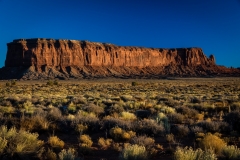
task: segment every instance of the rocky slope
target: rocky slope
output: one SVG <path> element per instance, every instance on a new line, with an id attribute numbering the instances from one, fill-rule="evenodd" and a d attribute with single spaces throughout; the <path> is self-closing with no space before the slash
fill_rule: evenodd
<path id="1" fill-rule="evenodd" d="M 240 70 L 236 69 L 231 69 L 216 65 L 214 56 L 212 54 L 209 58 L 205 56 L 201 48 L 188 48 L 168 49 L 133 47 L 125 47 L 104 43 L 97 43 L 85 41 L 67 40 L 41 39 L 19 39 L 7 44 L 8 48 L 7 55 L 4 67 L 0 69 L 0 79 L 10 79 L 14 78 L 21 79 L 35 79 L 58 78 L 62 79 L 69 78 L 88 78 L 109 77 L 132 78 L 158 78 L 166 76 L 216 76 L 240 76 Z"/>

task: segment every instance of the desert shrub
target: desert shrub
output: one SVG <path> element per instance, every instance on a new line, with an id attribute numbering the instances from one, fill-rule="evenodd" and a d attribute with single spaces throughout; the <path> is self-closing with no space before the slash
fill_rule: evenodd
<path id="1" fill-rule="evenodd" d="M 171 98 L 169 98 L 168 101 L 163 102 L 168 106 L 171 107 L 175 107 L 175 106 L 179 105 L 179 102 L 174 100 Z M 174 110 L 175 110 L 175 109 L 174 108 Z"/>
<path id="2" fill-rule="evenodd" d="M 12 85 L 8 82 L 6 82 L 6 86 L 8 87 Z"/>
<path id="3" fill-rule="evenodd" d="M 175 113 L 175 108 L 166 106 L 165 105 L 161 105 L 159 109 L 160 111 L 161 112 L 167 114 Z"/>
<path id="4" fill-rule="evenodd" d="M 87 101 L 85 97 L 81 96 L 79 97 L 74 97 L 72 100 L 73 103 L 76 104 L 87 104 Z"/>
<path id="5" fill-rule="evenodd" d="M 60 83 L 56 80 L 54 80 L 53 85 L 58 85 Z"/>
<path id="6" fill-rule="evenodd" d="M 202 139 L 205 135 L 206 134 L 202 132 L 199 132 L 195 133 L 195 138 L 199 138 Z"/>
<path id="7" fill-rule="evenodd" d="M 0 105 L 3 106 L 7 106 L 12 107 L 13 105 L 11 101 L 12 100 L 7 99 L 9 100 L 2 100 L 1 98 Z"/>
<path id="8" fill-rule="evenodd" d="M 174 160 L 217 160 L 216 155 L 210 150 L 208 150 L 204 151 L 200 149 L 194 150 L 190 147 L 187 147 L 183 148 L 177 147 L 176 151 L 174 153 Z"/>
<path id="9" fill-rule="evenodd" d="M 203 128 L 199 126 L 191 126 L 190 129 L 191 132 L 195 134 L 195 133 L 204 132 Z"/>
<path id="10" fill-rule="evenodd" d="M 133 96 L 131 95 L 123 95 L 122 94 L 121 99 L 126 102 L 128 101 L 131 101 L 133 98 Z"/>
<path id="11" fill-rule="evenodd" d="M 93 143 L 90 136 L 88 135 L 82 134 L 84 135 L 80 135 L 79 139 L 80 145 L 80 147 L 86 147 L 90 148 L 91 147 Z"/>
<path id="12" fill-rule="evenodd" d="M 175 139 L 173 134 L 171 133 L 172 134 L 167 134 L 166 137 L 166 141 L 169 143 L 175 143 Z"/>
<path id="13" fill-rule="evenodd" d="M 138 84 L 138 83 L 134 81 L 130 84 L 132 84 L 132 86 L 137 86 Z"/>
<path id="14" fill-rule="evenodd" d="M 201 99 L 197 98 L 198 97 L 193 97 L 191 100 L 192 103 L 201 103 Z"/>
<path id="15" fill-rule="evenodd" d="M 11 114 L 15 112 L 16 110 L 14 107 L 10 106 L 0 106 L 0 112 L 4 114 Z"/>
<path id="16" fill-rule="evenodd" d="M 157 123 L 158 123 L 164 126 L 165 132 L 168 134 L 170 131 L 170 126 L 168 118 L 164 113 L 160 112 L 159 114 L 158 112 L 156 119 Z"/>
<path id="17" fill-rule="evenodd" d="M 32 131 L 34 128 L 35 123 L 34 119 L 27 117 L 25 118 L 21 118 L 20 121 L 20 129 L 28 131 Z"/>
<path id="18" fill-rule="evenodd" d="M 2 156 L 2 158 L 19 157 L 25 159 L 35 156 L 36 157 L 41 156 L 43 149 L 42 147 L 44 142 L 39 140 L 38 139 L 38 134 L 25 131 L 21 130 L 18 131 L 14 128 L 7 129 L 7 127 L 5 126 L 1 126 L 0 129 L 0 156 Z"/>
<path id="19" fill-rule="evenodd" d="M 0 154 L 1 156 L 3 152 L 6 147 L 8 142 L 7 141 L 5 138 L 4 136 L 4 138 L 0 137 Z"/>
<path id="20" fill-rule="evenodd" d="M 194 120 L 198 121 L 202 121 L 204 118 L 204 114 L 202 113 L 197 114 L 194 118 Z"/>
<path id="21" fill-rule="evenodd" d="M 178 125 L 174 126 L 174 128 L 172 130 L 173 134 L 179 136 L 180 137 L 184 137 L 188 135 L 189 134 L 189 130 L 188 126 L 184 125 Z"/>
<path id="22" fill-rule="evenodd" d="M 60 150 L 62 151 L 58 154 L 59 160 L 80 160 L 80 159 L 76 157 L 77 153 L 74 148 L 69 148 L 67 151 L 66 149 Z"/>
<path id="23" fill-rule="evenodd" d="M 47 81 L 46 85 L 50 86 L 57 85 L 60 83 L 56 80 L 52 81 L 54 80 L 50 80 L 48 81 Z"/>
<path id="24" fill-rule="evenodd" d="M 98 139 L 98 145 L 99 145 L 101 149 L 106 149 L 110 147 L 112 143 L 112 139 L 105 139 L 101 137 Z"/>
<path id="25" fill-rule="evenodd" d="M 31 101 L 27 101 L 23 103 L 23 107 L 25 111 L 24 112 L 28 114 L 33 114 L 34 112 L 35 107 L 34 106 Z"/>
<path id="26" fill-rule="evenodd" d="M 48 143 L 52 148 L 57 149 L 62 149 L 64 146 L 64 141 L 63 141 L 56 136 L 50 136 L 48 139 Z"/>
<path id="27" fill-rule="evenodd" d="M 6 86 L 9 87 L 15 86 L 17 84 L 16 80 L 11 80 L 10 82 L 6 82 Z"/>
<path id="28" fill-rule="evenodd" d="M 11 80 L 11 85 L 13 86 L 17 84 L 16 80 Z"/>
<path id="29" fill-rule="evenodd" d="M 53 121 L 60 120 L 63 118 L 62 115 L 62 113 L 60 109 L 56 107 L 51 107 L 49 113 L 48 111 L 47 117 L 48 119 Z"/>
<path id="30" fill-rule="evenodd" d="M 43 110 L 42 112 L 38 112 L 34 113 L 31 117 L 25 117 L 20 119 L 20 128 L 25 130 L 32 131 L 44 131 L 48 130 L 50 123 L 48 119 L 47 118 L 47 112 L 46 114 Z"/>
<path id="31" fill-rule="evenodd" d="M 48 148 L 47 152 L 45 154 L 45 159 L 50 160 L 57 160 L 57 154 L 55 152 Z"/>
<path id="32" fill-rule="evenodd" d="M 232 112 L 231 112 L 228 114 L 227 115 L 224 119 L 224 121 L 228 122 L 231 126 L 232 124 L 233 130 L 234 130 L 238 131 L 240 134 L 240 112 L 238 111 L 234 111 Z"/>
<path id="33" fill-rule="evenodd" d="M 93 143 L 93 141 L 92 141 L 90 136 L 88 135 L 87 135 L 83 134 L 85 135 L 80 135 L 79 139 L 79 143 L 80 151 L 82 154 L 90 154 L 92 152 L 92 148 L 91 147 Z"/>
<path id="34" fill-rule="evenodd" d="M 122 160 L 146 160 L 148 159 L 148 155 L 145 147 L 144 146 L 140 146 L 136 144 L 132 145 L 129 145 L 124 148 L 120 154 L 119 159 Z"/>
<path id="35" fill-rule="evenodd" d="M 155 141 L 153 138 L 145 136 L 135 136 L 137 137 L 133 137 L 130 141 L 131 144 L 137 144 L 137 145 L 146 147 L 146 149 L 148 149 L 152 147 L 154 145 Z"/>
<path id="36" fill-rule="evenodd" d="M 221 153 L 222 149 L 226 146 L 226 143 L 219 137 L 210 133 L 208 133 L 208 135 L 207 133 L 199 143 L 199 145 L 202 149 L 207 150 L 209 149 L 214 151 L 217 154 Z"/>
<path id="37" fill-rule="evenodd" d="M 115 104 L 111 106 L 107 109 L 106 113 L 111 115 L 115 113 L 120 113 L 124 111 L 124 110 L 123 106 L 122 106 L 118 104 Z"/>
<path id="38" fill-rule="evenodd" d="M 116 118 L 109 116 L 105 116 L 107 117 L 104 117 L 102 121 L 103 123 L 103 128 L 106 129 L 110 129 L 117 126 L 121 128 L 124 128 L 129 130 L 132 129 L 133 125 L 134 124 L 130 121 L 126 121 L 122 119 Z"/>
<path id="39" fill-rule="evenodd" d="M 159 135 L 160 133 L 160 135 L 165 133 L 165 130 L 163 124 L 158 124 L 155 120 L 151 119 L 144 119 L 140 121 L 136 121 L 132 124 L 133 126 L 133 130 L 137 132 L 137 133 L 149 135 L 155 134 L 153 135 Z"/>
<path id="40" fill-rule="evenodd" d="M 230 127 L 229 126 L 226 122 L 218 121 L 201 121 L 203 122 L 199 122 L 198 125 L 199 126 L 201 127 L 208 132 L 213 132 L 211 133 L 218 132 L 228 132 L 230 131 Z"/>
<path id="41" fill-rule="evenodd" d="M 90 113 L 91 112 L 96 114 L 97 115 L 104 113 L 104 111 L 103 107 L 98 106 L 92 103 L 88 104 L 88 105 L 84 107 L 84 110 Z"/>
<path id="42" fill-rule="evenodd" d="M 237 102 L 233 102 L 231 105 L 231 109 L 234 110 L 239 111 L 240 107 L 240 102 L 239 101 Z"/>
<path id="43" fill-rule="evenodd" d="M 117 127 L 115 127 L 109 130 L 111 131 L 109 131 L 110 135 L 114 138 L 113 139 L 118 141 L 121 140 L 127 141 L 129 140 L 136 135 L 136 133 L 132 131 L 126 131 L 121 128 Z"/>
<path id="44" fill-rule="evenodd" d="M 135 120 L 136 118 L 136 117 L 133 113 L 127 112 L 122 112 L 120 115 L 121 118 L 125 120 Z"/>
<path id="45" fill-rule="evenodd" d="M 72 122 L 73 123 L 77 124 L 81 123 L 87 126 L 88 126 L 88 131 L 97 131 L 99 130 L 101 126 L 100 123 L 101 123 L 98 117 L 96 117 L 96 115 L 91 112 L 91 113 L 84 112 L 86 113 L 82 114 L 81 113 L 73 116 L 75 116 L 75 117 Z"/>
<path id="46" fill-rule="evenodd" d="M 229 160 L 239 160 L 240 158 L 240 149 L 238 148 L 237 147 L 237 146 L 232 145 L 230 146 L 225 146 L 222 150 L 222 154 Z"/>
<path id="47" fill-rule="evenodd" d="M 158 122 L 159 121 L 163 121 L 168 120 L 167 116 L 165 116 L 167 115 L 161 112 L 159 113 L 158 113 L 156 118 Z"/>
<path id="48" fill-rule="evenodd" d="M 69 113 L 76 113 L 76 105 L 72 102 L 70 102 L 67 107 L 68 114 Z"/>
<path id="49" fill-rule="evenodd" d="M 199 113 L 198 112 L 198 111 L 189 107 L 183 106 L 179 107 L 177 107 L 176 110 L 177 112 L 182 114 L 187 118 L 194 118 L 195 119 Z"/>
<path id="50" fill-rule="evenodd" d="M 135 113 L 137 117 L 138 118 L 142 119 L 146 118 L 150 118 L 149 117 L 151 114 L 152 113 L 148 110 L 137 110 Z"/>
<path id="51" fill-rule="evenodd" d="M 83 124 L 77 124 L 75 130 L 79 133 L 81 134 L 88 130 L 88 126 Z"/>
<path id="52" fill-rule="evenodd" d="M 168 115 L 168 118 L 171 123 L 173 123 L 178 124 L 183 123 L 184 119 L 184 115 L 177 113 L 172 113 Z"/>

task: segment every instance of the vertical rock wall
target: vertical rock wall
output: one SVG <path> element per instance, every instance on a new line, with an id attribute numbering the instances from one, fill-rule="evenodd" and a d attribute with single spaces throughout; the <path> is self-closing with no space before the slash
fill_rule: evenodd
<path id="1" fill-rule="evenodd" d="M 64 67 L 73 66 L 96 66 L 100 67 L 104 66 L 113 67 L 119 67 L 123 66 L 128 67 L 140 67 L 138 68 L 163 66 L 174 65 L 194 66 L 201 65 L 215 65 L 214 57 L 208 58 L 204 55 L 202 49 L 198 48 L 191 48 L 169 49 L 148 48 L 136 47 L 125 47 L 117 46 L 110 44 L 89 42 L 87 41 L 65 40 L 41 39 L 29 39 L 25 40 L 15 40 L 12 42 L 7 44 L 8 48 L 7 56 L 5 65 L 6 67 L 29 66 L 37 66 L 35 67 L 48 66 L 53 67 L 60 66 Z"/>

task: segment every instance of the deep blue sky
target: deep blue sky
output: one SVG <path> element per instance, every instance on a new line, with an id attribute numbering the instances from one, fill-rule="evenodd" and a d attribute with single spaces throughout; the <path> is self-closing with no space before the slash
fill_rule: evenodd
<path id="1" fill-rule="evenodd" d="M 4 65 L 7 49 L 6 43 L 10 42 L 14 39 L 25 38 L 55 38 L 85 40 L 100 42 L 106 42 L 118 45 L 131 46 L 138 46 L 162 48 L 197 47 L 201 47 L 206 55 L 215 54 L 217 64 L 227 66 L 240 67 L 240 0 L 0 0 L 0 68 Z"/>

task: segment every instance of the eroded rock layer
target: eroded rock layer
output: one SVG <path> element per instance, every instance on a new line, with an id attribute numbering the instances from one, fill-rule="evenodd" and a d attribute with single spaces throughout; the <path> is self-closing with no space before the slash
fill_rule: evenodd
<path id="1" fill-rule="evenodd" d="M 188 48 L 168 49 L 133 47 L 125 47 L 104 43 L 97 43 L 85 41 L 69 40 L 39 39 L 19 39 L 7 44 L 8 48 L 5 66 L 1 70 L 1 79 L 16 78 L 28 79 L 57 78 L 87 78 L 102 77 L 143 78 L 154 77 L 156 78 L 164 76 L 198 76 L 221 75 L 226 75 L 231 76 L 238 75 L 240 72 L 238 69 L 229 69 L 224 67 L 220 67 L 215 64 L 215 59 L 212 54 L 208 59 L 204 54 L 201 48 Z"/>

